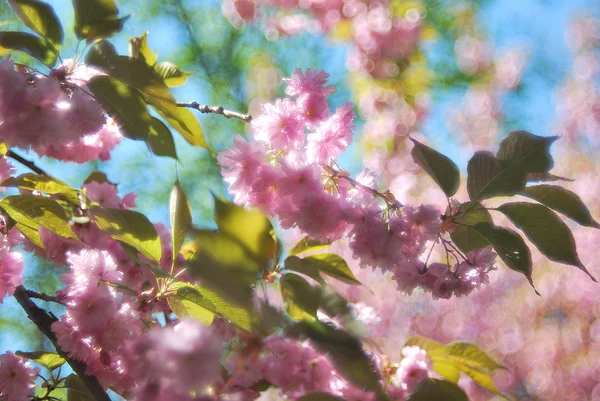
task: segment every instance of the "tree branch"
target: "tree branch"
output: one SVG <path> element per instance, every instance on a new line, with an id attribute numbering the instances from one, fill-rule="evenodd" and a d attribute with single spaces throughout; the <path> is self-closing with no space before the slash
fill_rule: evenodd
<path id="1" fill-rule="evenodd" d="M 33 162 L 28 160 L 17 154 L 11 150 L 9 150 L 6 154 L 6 156 L 15 160 L 23 165 L 27 167 L 34 172 L 41 175 L 48 176 L 48 174 L 42 169 L 36 166 Z"/>
<path id="2" fill-rule="evenodd" d="M 66 305 L 65 304 L 64 302 L 59 300 L 56 296 L 52 296 L 47 294 L 24 288 L 24 290 L 29 297 L 39 299 L 48 302 L 52 302 L 57 303 L 62 305 Z"/>
<path id="3" fill-rule="evenodd" d="M 244 114 L 237 112 L 224 109 L 222 106 L 216 106 L 202 105 L 197 102 L 193 101 L 194 102 L 178 102 L 176 106 L 181 107 L 191 108 L 199 111 L 204 114 L 217 114 L 225 116 L 227 118 L 237 118 L 249 124 L 252 120 L 252 116 L 248 114 Z"/>
<path id="4" fill-rule="evenodd" d="M 83 362 L 74 359 L 70 357 L 59 347 L 56 336 L 50 326 L 58 320 L 55 316 L 40 308 L 33 302 L 28 294 L 28 290 L 21 286 L 15 289 L 14 297 L 25 311 L 30 320 L 35 323 L 38 328 L 54 345 L 58 354 L 67 361 L 73 370 L 82 380 L 96 401 L 110 401 L 110 398 L 96 377 L 86 375 L 87 365 Z"/>

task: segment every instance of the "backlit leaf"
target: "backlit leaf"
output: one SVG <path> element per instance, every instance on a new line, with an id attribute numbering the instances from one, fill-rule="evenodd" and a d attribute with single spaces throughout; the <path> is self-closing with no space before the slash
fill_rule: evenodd
<path id="1" fill-rule="evenodd" d="M 11 177 L 0 183 L 0 187 L 15 187 L 41 192 L 52 195 L 60 195 L 73 204 L 80 205 L 78 192 L 66 184 L 59 180 L 49 176 L 30 173 L 26 173 L 16 177 Z"/>
<path id="2" fill-rule="evenodd" d="M 185 84 L 187 80 L 191 73 L 183 71 L 174 64 L 166 61 L 159 63 L 154 67 L 159 76 L 163 79 L 166 85 L 170 87 L 176 87 Z"/>
<path id="3" fill-rule="evenodd" d="M 147 43 L 147 38 L 148 32 L 146 32 L 141 36 L 137 37 L 133 37 L 129 39 L 129 52 L 131 58 L 137 58 L 142 57 L 146 64 L 153 66 L 156 64 L 156 56 L 152 50 L 149 47 Z"/>
<path id="4" fill-rule="evenodd" d="M 549 150 L 551 144 L 559 138 L 557 136 L 549 137 L 543 137 L 537 136 L 525 131 L 516 131 L 510 133 L 500 144 L 499 150 L 497 154 L 497 158 L 504 169 L 509 167 L 514 170 L 518 165 L 518 170 L 524 173 L 542 173 L 547 172 L 553 167 L 554 163 Z"/>
<path id="5" fill-rule="evenodd" d="M 168 127 L 161 121 L 155 117 L 151 117 L 150 127 L 146 141 L 153 153 L 159 156 L 167 156 L 177 160 L 177 155 L 172 134 Z"/>
<path id="6" fill-rule="evenodd" d="M 29 28 L 50 42 L 56 50 L 59 50 L 64 36 L 61 24 L 51 5 L 45 2 L 37 0 L 8 0 L 9 4 L 16 14 L 25 24 Z"/>
<path id="7" fill-rule="evenodd" d="M 1 56 L 13 50 L 21 51 L 26 53 L 37 59 L 50 68 L 55 65 L 57 58 L 56 54 L 47 46 L 43 39 L 35 35 L 22 32 L 17 32 L 5 31 L 0 33 L 0 56 Z"/>
<path id="8" fill-rule="evenodd" d="M 300 259 L 299 258 L 291 259 L 291 263 L 304 265 L 308 269 L 313 268 L 320 272 L 347 283 L 354 284 L 360 284 L 360 281 L 358 280 L 350 269 L 346 262 L 341 256 L 334 254 L 318 254 Z M 293 270 L 297 270 L 297 268 L 293 268 Z"/>
<path id="9" fill-rule="evenodd" d="M 46 367 L 51 371 L 61 366 L 66 363 L 66 360 L 59 356 L 58 354 L 49 352 L 42 351 L 32 352 L 26 352 L 18 351 L 14 353 L 19 356 L 27 358 L 36 362 Z"/>
<path id="10" fill-rule="evenodd" d="M 488 246 L 489 242 L 486 238 L 473 228 L 477 223 L 487 223 L 492 224 L 493 222 L 491 215 L 479 202 L 469 202 L 461 204 L 458 216 L 452 219 L 455 224 L 455 228 L 450 234 L 451 239 L 461 251 L 468 252 Z"/>
<path id="11" fill-rule="evenodd" d="M 413 336 L 408 339 L 403 346 L 417 346 L 422 349 L 428 352 L 434 349 L 444 346 L 445 345 L 436 341 L 425 337 L 419 336 Z"/>
<path id="12" fill-rule="evenodd" d="M 288 255 L 292 256 L 307 252 L 319 251 L 328 248 L 331 244 L 328 242 L 323 242 L 313 239 L 311 239 L 307 236 L 303 237 L 293 248 Z"/>
<path id="13" fill-rule="evenodd" d="M 171 191 L 170 200 L 170 219 L 172 234 L 172 242 L 173 264 L 177 260 L 180 249 L 191 225 L 192 221 L 191 208 L 184 191 L 177 179 Z"/>
<path id="14" fill-rule="evenodd" d="M 505 368 L 489 356 L 480 348 L 474 344 L 463 342 L 454 342 L 434 349 L 428 352 L 428 355 L 432 358 L 444 357 L 446 359 L 466 365 L 470 367 L 488 371 Z"/>
<path id="15" fill-rule="evenodd" d="M 158 263 L 161 259 L 162 249 L 160 239 L 154 226 L 143 214 L 130 210 L 108 208 L 104 208 L 95 206 L 90 209 L 93 216 L 95 224 L 103 231 L 113 238 L 123 242 L 133 247 L 145 256 Z"/>
<path id="16" fill-rule="evenodd" d="M 490 152 L 482 151 L 477 151 L 468 162 L 467 170 L 468 174 L 467 185 L 467 189 L 471 200 L 476 201 L 498 196 L 507 196 L 516 194 L 524 188 L 526 183 L 525 174 L 513 165 L 509 165 L 503 168 L 499 160 Z"/>
<path id="17" fill-rule="evenodd" d="M 414 145 L 411 154 L 415 163 L 416 163 L 426 171 L 443 191 L 447 197 L 453 196 L 456 192 L 460 184 L 460 173 L 458 167 L 446 156 L 438 152 L 411 138 L 410 139 Z"/>
<path id="18" fill-rule="evenodd" d="M 89 390 L 81 378 L 77 375 L 73 373 L 68 376 L 67 377 L 63 385 L 67 388 L 67 401 L 96 401 L 96 399 Z"/>
<path id="19" fill-rule="evenodd" d="M 307 281 L 295 274 L 283 274 L 280 281 L 281 294 L 285 304 L 286 310 L 291 317 L 297 320 L 312 316 L 316 318 L 320 300 L 320 296 L 319 289 L 310 285 Z"/>
<path id="20" fill-rule="evenodd" d="M 74 28 L 77 38 L 81 40 L 85 39 L 89 43 L 99 39 L 106 38 L 120 32 L 129 16 L 121 18 L 118 17 L 119 12 L 114 0 L 72 0 L 75 14 L 75 24 Z"/>

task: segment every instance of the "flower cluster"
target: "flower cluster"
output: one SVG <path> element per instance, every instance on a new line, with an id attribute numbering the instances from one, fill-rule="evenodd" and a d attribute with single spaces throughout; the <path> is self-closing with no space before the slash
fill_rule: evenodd
<path id="1" fill-rule="evenodd" d="M 98 73 L 83 67 L 76 66 L 71 62 L 54 71 L 48 76 L 31 73 L 21 66 L 15 69 L 15 65 L 10 59 L 0 60 L 0 141 L 8 146 L 35 150 L 38 154 L 53 157 L 63 161 L 72 161 L 81 163 L 93 160 L 108 160 L 110 151 L 120 142 L 122 137 L 115 123 L 107 120 L 101 107 L 89 94 L 84 83 Z"/>
<path id="2" fill-rule="evenodd" d="M 350 104 L 344 104 L 332 114 L 328 106 L 327 97 L 334 89 L 326 85 L 328 74 L 310 69 L 304 75 L 299 69 L 287 80 L 286 94 L 297 98 L 278 99 L 274 104 L 263 104 L 262 112 L 253 122 L 254 141 L 249 142 L 236 136 L 234 147 L 217 155 L 223 175 L 236 202 L 261 208 L 270 215 L 277 215 L 284 228 L 296 227 L 317 240 L 331 241 L 347 237 L 355 259 L 359 259 L 362 266 L 391 271 L 401 290 L 410 293 L 418 286 L 431 290 L 438 296 L 446 298 L 450 293 L 465 294 L 487 280 L 486 274 L 491 266 L 483 266 L 473 269 L 469 261 L 469 268 L 459 265 L 451 273 L 447 265 L 434 265 L 431 273 L 420 258 L 429 243 L 437 238 L 440 232 L 440 213 L 434 206 L 424 205 L 416 207 L 399 204 L 391 193 L 381 194 L 375 190 L 375 176 L 365 170 L 355 180 L 339 168 L 335 160 L 348 146 L 352 137 L 352 124 L 354 116 Z"/>
<path id="3" fill-rule="evenodd" d="M 2 303 L 2 299 L 6 296 L 12 295 L 17 287 L 23 283 L 22 273 L 23 269 L 23 259 L 21 254 L 17 252 L 11 251 L 11 246 L 7 237 L 5 237 L 0 240 L 0 303 Z"/>
<path id="4" fill-rule="evenodd" d="M 12 352 L 8 352 L 0 356 L 0 398 L 4 401 L 23 401 L 29 399 L 34 394 L 35 384 L 39 369 L 30 367 L 28 362 L 16 356 Z"/>

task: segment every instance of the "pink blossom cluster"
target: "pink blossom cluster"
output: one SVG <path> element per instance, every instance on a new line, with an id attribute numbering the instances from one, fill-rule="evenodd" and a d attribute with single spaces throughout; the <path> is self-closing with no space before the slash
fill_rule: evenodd
<path id="1" fill-rule="evenodd" d="M 31 399 L 35 391 L 35 383 L 39 370 L 35 368 L 30 367 L 29 363 L 10 352 L 0 355 L 0 398 L 4 401 L 26 401 Z"/>
<path id="2" fill-rule="evenodd" d="M 15 64 L 9 59 L 0 60 L 0 141 L 8 146 L 34 150 L 39 154 L 54 157 L 60 160 L 82 163 L 93 160 L 108 160 L 110 151 L 120 142 L 122 137 L 115 123 L 107 120 L 101 107 L 89 94 L 84 83 L 97 72 L 89 71 L 82 67 L 75 67 L 73 61 L 53 71 L 47 76 L 31 73 L 19 66 L 15 70 Z M 83 74 L 77 70 L 86 70 Z"/>

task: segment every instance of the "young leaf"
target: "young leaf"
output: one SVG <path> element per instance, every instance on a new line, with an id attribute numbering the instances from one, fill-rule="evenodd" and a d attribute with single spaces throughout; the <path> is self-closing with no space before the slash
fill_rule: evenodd
<path id="1" fill-rule="evenodd" d="M 499 369 L 507 369 L 495 361 L 476 345 L 465 342 L 454 342 L 428 351 L 428 355 L 432 358 L 444 357 L 449 360 L 463 364 L 476 369 L 489 371 Z"/>
<path id="2" fill-rule="evenodd" d="M 191 73 L 183 71 L 174 64 L 170 62 L 166 61 L 157 64 L 154 68 L 158 74 L 164 81 L 167 86 L 171 87 L 175 87 L 183 85 L 187 80 Z"/>
<path id="3" fill-rule="evenodd" d="M 193 113 L 189 110 L 181 107 L 178 111 L 178 118 L 176 119 L 165 117 L 169 124 L 181 134 L 187 142 L 194 146 L 198 146 L 207 149 L 214 157 L 214 153 L 208 145 L 204 136 L 203 130 Z"/>
<path id="4" fill-rule="evenodd" d="M 43 39 L 35 35 L 22 32 L 5 31 L 0 33 L 0 56 L 4 55 L 12 50 L 18 50 L 26 53 L 37 59 L 50 68 L 54 66 L 57 60 L 57 56 L 46 44 Z"/>
<path id="5" fill-rule="evenodd" d="M 129 41 L 129 53 L 131 58 L 137 58 L 141 57 L 149 66 L 154 66 L 156 63 L 156 56 L 152 50 L 149 47 L 147 43 L 147 38 L 148 32 L 145 32 L 142 36 L 130 38 Z"/>
<path id="6" fill-rule="evenodd" d="M 62 44 L 64 36 L 61 24 L 51 5 L 47 3 L 37 0 L 8 0 L 9 4 L 17 16 L 22 20 L 25 25 L 51 43 L 55 50 L 59 50 Z"/>
<path id="7" fill-rule="evenodd" d="M 59 354 L 48 352 L 42 351 L 32 352 L 28 352 L 16 351 L 14 354 L 32 360 L 46 367 L 51 371 L 63 365 L 67 361 L 58 355 Z"/>
<path id="8" fill-rule="evenodd" d="M 20 223 L 30 228 L 37 229 L 39 225 L 56 234 L 63 237 L 77 239 L 76 235 L 69 224 L 69 220 L 66 215 L 63 209 L 56 201 L 49 198 L 27 194 L 4 197 L 0 202 L 0 206 L 15 222 Z"/>
<path id="9" fill-rule="evenodd" d="M 292 256 L 307 252 L 319 251 L 330 247 L 331 243 L 325 243 L 312 239 L 306 236 L 300 240 L 293 248 L 288 255 Z"/>
<path id="10" fill-rule="evenodd" d="M 408 398 L 408 401 L 468 401 L 467 396 L 462 389 L 455 384 L 447 381 L 435 379 L 425 379 L 419 386 Z"/>
<path id="11" fill-rule="evenodd" d="M 210 309 L 214 309 L 214 305 L 208 300 L 198 291 L 191 285 L 182 285 L 185 283 L 181 283 L 181 287 L 177 288 L 177 291 L 167 297 L 167 301 L 174 314 L 180 319 L 184 319 L 186 317 L 190 317 L 203 323 L 206 325 L 210 325 L 214 318 L 214 314 Z"/>
<path id="12" fill-rule="evenodd" d="M 452 219 L 455 224 L 455 228 L 450 234 L 451 239 L 462 252 L 468 252 L 488 246 L 489 242 L 486 238 L 473 228 L 477 223 L 484 223 L 493 224 L 492 218 L 489 212 L 478 202 L 468 202 L 461 205 L 458 216 Z"/>
<path id="13" fill-rule="evenodd" d="M 151 117 L 150 128 L 146 141 L 152 152 L 158 156 L 166 156 L 177 160 L 177 155 L 172 134 L 168 127 L 161 121 L 155 117 Z"/>
<path id="14" fill-rule="evenodd" d="M 313 268 L 317 271 L 328 275 L 332 277 L 350 284 L 361 284 L 359 280 L 354 275 L 344 259 L 338 255 L 332 254 L 319 254 L 301 259 L 298 258 L 292 259 L 292 263 L 305 265 L 307 270 Z"/>
<path id="15" fill-rule="evenodd" d="M 295 324 L 288 329 L 287 334 L 292 337 L 310 339 L 314 346 L 323 353 L 327 354 L 337 371 L 349 381 L 358 387 L 367 391 L 373 391 L 381 397 L 384 393 L 380 383 L 380 377 L 373 365 L 370 358 L 365 353 L 359 340 L 343 331 L 318 321 L 309 321 L 305 320 Z"/>
<path id="16" fill-rule="evenodd" d="M 74 28 L 77 38 L 81 40 L 85 39 L 89 43 L 99 39 L 106 38 L 120 32 L 125 22 L 130 17 L 118 18 L 119 12 L 114 0 L 72 0 L 75 14 L 75 24 Z"/>
<path id="17" fill-rule="evenodd" d="M 91 92 L 107 113 L 117 121 L 124 135 L 132 139 L 141 140 L 147 140 L 149 133 L 152 120 L 145 103 L 136 90 L 121 82 L 109 76 L 97 76 L 90 79 L 87 85 Z"/>
<path id="18" fill-rule="evenodd" d="M 457 368 L 456 365 L 451 362 L 443 360 L 432 360 L 432 369 L 438 374 L 445 380 L 450 382 L 456 384 L 460 378 L 460 369 Z"/>
<path id="19" fill-rule="evenodd" d="M 130 210 L 96 207 L 90 209 L 93 216 L 95 224 L 103 231 L 113 238 L 123 242 L 131 246 L 150 259 L 158 263 L 160 262 L 162 251 L 160 239 L 154 226 L 143 214 Z"/>
<path id="20" fill-rule="evenodd" d="M 269 220 L 260 210 L 256 209 L 250 210 L 222 200 L 214 196 L 215 204 L 215 220 L 219 228 L 220 232 L 228 235 L 235 239 L 260 263 L 265 264 L 275 256 L 276 244 L 275 240 L 271 234 L 273 228 Z"/>
<path id="21" fill-rule="evenodd" d="M 589 210 L 577 194 L 560 186 L 550 185 L 538 185 L 534 186 L 526 187 L 520 194 L 535 200 L 550 208 L 563 214 L 581 225 L 589 227 L 600 228 L 600 224 L 593 219 Z"/>
<path id="22" fill-rule="evenodd" d="M 26 173 L 16 177 L 11 177 L 0 183 L 0 187 L 16 187 L 45 193 L 51 195 L 60 195 L 65 199 L 75 205 L 80 205 L 78 191 L 72 188 L 68 185 L 59 180 L 49 176 L 41 175 L 30 173 Z"/>
<path id="23" fill-rule="evenodd" d="M 445 345 L 436 341 L 425 337 L 419 336 L 413 336 L 408 339 L 403 346 L 417 346 L 422 349 L 423 349 L 429 353 L 429 351 L 439 348 Z"/>
<path id="24" fill-rule="evenodd" d="M 424 169 L 433 179 L 442 190 L 448 198 L 452 196 L 456 193 L 460 184 L 460 172 L 457 166 L 446 156 L 434 150 L 411 138 L 410 139 L 414 145 L 411 154 L 415 163 Z"/>
<path id="25" fill-rule="evenodd" d="M 308 317 L 312 317 L 316 318 L 320 299 L 320 293 L 318 288 L 312 286 L 305 280 L 299 276 L 294 274 L 283 274 L 280 280 L 280 286 L 281 294 L 286 306 L 286 310 L 291 317 L 298 320 Z"/>
<path id="26" fill-rule="evenodd" d="M 191 225 L 192 221 L 191 208 L 186 196 L 178 180 L 177 180 L 172 188 L 170 198 L 170 221 L 172 233 L 172 249 L 173 257 L 172 262 L 175 263 L 178 257 L 180 249 Z"/>
<path id="27" fill-rule="evenodd" d="M 530 250 L 519 234 L 511 230 L 494 226 L 488 223 L 478 223 L 473 227 L 492 244 L 496 252 L 501 259 L 509 268 L 525 275 L 531 286 L 535 289 L 531 276 L 532 272 L 532 260 Z"/>
<path id="28" fill-rule="evenodd" d="M 481 151 L 477 151 L 468 162 L 467 170 L 468 174 L 467 185 L 467 189 L 471 200 L 477 201 L 497 196 L 515 195 L 526 186 L 525 174 L 512 166 L 502 167 L 499 161 L 491 152 Z"/>
<path id="29" fill-rule="evenodd" d="M 511 169 L 516 169 L 524 173 L 542 173 L 547 172 L 553 167 L 554 163 L 549 150 L 551 144 L 559 138 L 557 136 L 551 137 L 543 137 L 537 136 L 525 131 L 516 131 L 511 133 L 502 141 L 501 141 L 497 157 L 503 169 L 511 166 Z"/>
<path id="30" fill-rule="evenodd" d="M 576 243 L 570 230 L 566 224 L 551 210 L 545 206 L 537 204 L 522 202 L 502 204 L 498 209 L 504 214 L 519 228 L 525 233 L 527 237 L 538 249 L 543 254 L 550 260 L 575 266 L 590 276 L 592 280 L 596 281 L 583 265 L 577 254 Z"/>

